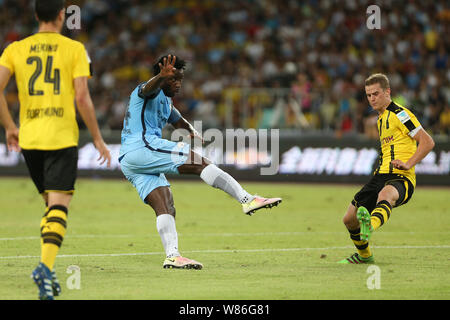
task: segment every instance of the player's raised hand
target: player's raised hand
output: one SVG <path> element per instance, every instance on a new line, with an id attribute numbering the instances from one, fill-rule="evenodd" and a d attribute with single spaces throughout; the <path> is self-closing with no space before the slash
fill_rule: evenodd
<path id="1" fill-rule="evenodd" d="M 103 140 L 96 140 L 98 141 L 94 141 L 94 144 L 99 153 L 99 157 L 96 161 L 100 161 L 100 165 L 101 165 L 106 162 L 107 163 L 107 167 L 110 168 L 111 166 L 111 157 L 110 152 Z"/>
<path id="2" fill-rule="evenodd" d="M 171 76 L 173 76 L 175 74 L 176 68 L 174 67 L 176 60 L 176 56 L 172 55 L 169 54 L 167 58 L 163 58 L 163 62 L 158 64 L 160 69 L 160 71 L 159 76 L 165 78 Z"/>

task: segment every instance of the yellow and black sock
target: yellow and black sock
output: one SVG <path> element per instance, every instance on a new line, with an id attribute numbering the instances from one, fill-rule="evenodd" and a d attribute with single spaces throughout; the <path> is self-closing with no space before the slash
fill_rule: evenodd
<path id="1" fill-rule="evenodd" d="M 371 224 L 374 229 L 375 230 L 382 226 L 383 224 L 387 222 L 390 217 L 391 211 L 392 213 L 392 208 L 391 204 L 387 201 L 385 200 L 381 200 L 383 201 L 378 202 L 375 208 L 371 213 Z"/>
<path id="2" fill-rule="evenodd" d="M 41 240 L 42 238 L 41 247 L 41 262 L 45 264 L 50 270 L 53 270 L 54 263 L 56 258 L 56 256 L 63 241 L 65 235 L 67 223 L 67 217 L 68 211 L 67 207 L 60 205 L 54 205 L 49 208 L 47 214 L 43 218 L 41 222 Z"/>
<path id="3" fill-rule="evenodd" d="M 47 217 L 49 210 L 48 206 L 46 205 L 45 213 L 41 219 L 40 226 L 40 233 L 41 235 L 40 239 L 41 249 L 43 244 L 42 232 L 46 223 L 47 223 Z"/>
<path id="4" fill-rule="evenodd" d="M 362 241 L 360 238 L 360 228 L 358 228 L 354 230 L 348 230 L 350 234 L 350 238 L 351 238 L 354 244 L 357 249 L 359 255 L 364 258 L 368 258 L 372 256 L 371 250 L 368 241 Z"/>

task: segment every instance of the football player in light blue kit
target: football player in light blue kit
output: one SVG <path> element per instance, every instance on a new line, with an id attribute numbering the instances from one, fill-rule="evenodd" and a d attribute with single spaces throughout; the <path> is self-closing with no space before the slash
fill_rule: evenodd
<path id="1" fill-rule="evenodd" d="M 152 207 L 156 214 L 156 225 L 166 253 L 166 258 L 163 264 L 163 268 L 189 268 L 200 269 L 204 266 L 197 261 L 180 256 L 178 249 L 178 240 L 175 222 L 175 209 L 170 185 L 165 176 L 166 173 L 181 174 L 195 174 L 208 184 L 226 192 L 242 204 L 244 213 L 251 215 L 258 209 L 276 206 L 281 202 L 281 198 L 264 198 L 252 195 L 245 191 L 234 178 L 204 158 L 192 151 L 189 144 L 162 139 L 162 129 L 168 123 L 172 124 L 176 129 L 186 129 L 193 138 L 202 138 L 194 129 L 181 115 L 177 109 L 173 106 L 171 98 L 180 90 L 186 62 L 172 55 L 168 55 L 160 58 L 153 68 L 155 76 L 148 81 L 137 86 L 130 96 L 129 103 L 124 120 L 121 138 L 121 148 L 119 158 L 122 172 L 137 190 L 141 199 Z"/>

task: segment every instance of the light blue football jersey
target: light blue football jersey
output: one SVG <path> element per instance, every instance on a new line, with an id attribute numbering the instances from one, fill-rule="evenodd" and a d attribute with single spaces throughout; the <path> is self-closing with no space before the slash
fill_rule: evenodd
<path id="1" fill-rule="evenodd" d="M 140 83 L 133 91 L 130 96 L 128 105 L 123 124 L 121 136 L 121 144 L 119 160 L 127 153 L 138 149 L 142 147 L 152 147 L 151 142 L 156 138 L 161 138 L 162 133 L 162 129 L 168 122 L 172 112 L 172 100 L 164 94 L 163 90 L 159 90 L 155 97 L 151 98 L 144 96 L 141 91 L 141 88 L 144 83 Z M 159 146 L 153 146 L 155 149 Z"/>

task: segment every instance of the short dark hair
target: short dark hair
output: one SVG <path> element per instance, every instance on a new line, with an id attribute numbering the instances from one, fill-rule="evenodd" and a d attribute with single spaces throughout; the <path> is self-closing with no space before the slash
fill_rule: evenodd
<path id="1" fill-rule="evenodd" d="M 59 12 L 65 7 L 65 0 L 35 0 L 35 12 L 39 21 L 44 22 L 50 22 L 55 21 L 58 16 Z"/>
<path id="2" fill-rule="evenodd" d="M 365 86 L 369 86 L 378 83 L 383 90 L 390 88 L 389 80 L 387 76 L 384 74 L 380 73 L 376 73 L 369 76 L 365 81 Z"/>
<path id="3" fill-rule="evenodd" d="M 186 61 L 176 56 L 176 59 L 174 67 L 179 70 L 184 70 L 186 66 Z M 159 74 L 160 70 L 159 63 L 163 63 L 164 58 L 168 59 L 168 55 L 167 55 L 160 57 L 158 61 L 154 64 L 153 69 L 154 75 L 155 75 Z"/>

